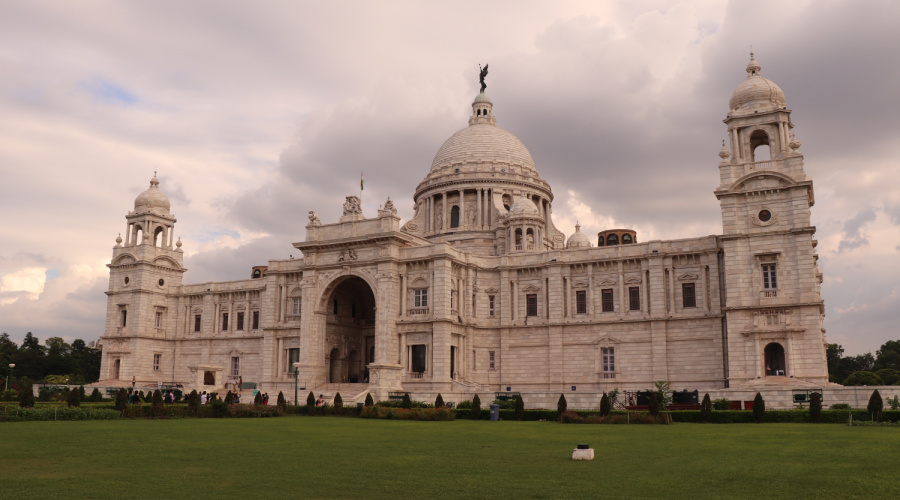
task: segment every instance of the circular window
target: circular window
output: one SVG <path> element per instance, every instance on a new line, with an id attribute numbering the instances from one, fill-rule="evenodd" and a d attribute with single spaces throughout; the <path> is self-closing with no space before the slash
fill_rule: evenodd
<path id="1" fill-rule="evenodd" d="M 772 215 L 770 211 L 765 209 L 760 211 L 758 215 L 758 219 L 763 222 L 767 222 L 771 219 Z"/>
<path id="2" fill-rule="evenodd" d="M 129 284 L 130 280 L 130 278 L 129 277 L 125 277 L 124 280 L 124 284 Z"/>
<path id="3" fill-rule="evenodd" d="M 160 285 L 158 286 L 163 286 L 165 283 L 164 279 L 159 279 L 158 284 Z"/>

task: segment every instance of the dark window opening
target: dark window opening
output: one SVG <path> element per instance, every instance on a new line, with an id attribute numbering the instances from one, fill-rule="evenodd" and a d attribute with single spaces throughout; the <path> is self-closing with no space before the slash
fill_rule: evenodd
<path id="1" fill-rule="evenodd" d="M 767 221 L 771 220 L 771 212 L 768 210 L 761 210 L 758 215 L 758 219 L 763 222 L 767 222 Z"/>
<path id="2" fill-rule="evenodd" d="M 228 313 L 223 313 L 222 318 L 222 330 L 227 332 L 228 328 Z"/>
<path id="3" fill-rule="evenodd" d="M 622 244 L 631 244 L 633 243 L 633 239 L 631 235 L 629 234 L 623 234 L 622 239 Z"/>
<path id="4" fill-rule="evenodd" d="M 613 289 L 601 289 L 602 309 L 603 312 L 614 312 L 614 300 Z"/>
<path id="5" fill-rule="evenodd" d="M 127 310 L 122 310 L 122 316 L 121 314 L 122 324 L 121 322 L 122 327 L 125 327 L 127 324 Z"/>
<path id="6" fill-rule="evenodd" d="M 696 303 L 695 284 L 693 283 L 682 283 L 683 307 L 686 308 L 691 308 L 696 307 Z"/>
<path id="7" fill-rule="evenodd" d="M 605 246 L 605 240 L 603 236 L 599 236 L 598 239 L 598 247 L 602 247 Z"/>
<path id="8" fill-rule="evenodd" d="M 578 290 L 580 291 L 576 291 L 576 314 L 584 314 L 587 312 L 586 291 L 582 290 Z"/>
<path id="9" fill-rule="evenodd" d="M 777 289 L 777 279 L 776 264 L 762 264 L 763 278 L 763 289 Z"/>
<path id="10" fill-rule="evenodd" d="M 333 314 L 336 315 L 338 314 L 338 301 L 339 300 L 335 299 L 333 301 Z"/>
<path id="11" fill-rule="evenodd" d="M 201 315 L 197 314 L 194 319 L 194 332 L 200 332 L 201 328 Z"/>
<path id="12" fill-rule="evenodd" d="M 411 345 L 411 371 L 417 373 L 424 373 L 426 370 L 426 351 L 427 353 L 426 345 Z"/>
<path id="13" fill-rule="evenodd" d="M 537 298 L 537 294 L 527 294 L 526 297 L 527 308 L 526 315 L 529 316 L 537 316 L 538 314 Z"/>
<path id="14" fill-rule="evenodd" d="M 618 235 L 614 234 L 611 234 L 607 236 L 607 246 L 614 246 L 619 244 L 619 242 Z"/>
<path id="15" fill-rule="evenodd" d="M 242 312 L 238 312 L 237 315 L 237 320 L 236 329 L 240 331 L 244 330 L 244 313 Z"/>
<path id="16" fill-rule="evenodd" d="M 629 287 L 629 309 L 633 311 L 641 311 L 640 298 L 640 287 Z"/>

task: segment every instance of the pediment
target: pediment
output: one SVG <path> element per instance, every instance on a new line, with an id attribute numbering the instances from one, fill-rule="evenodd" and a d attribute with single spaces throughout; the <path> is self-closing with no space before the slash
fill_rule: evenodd
<path id="1" fill-rule="evenodd" d="M 578 280 L 580 281 L 574 281 L 572 284 L 573 287 L 578 288 L 586 288 L 588 285 L 587 281 L 583 280 Z"/>
<path id="2" fill-rule="evenodd" d="M 428 286 L 428 284 L 426 280 L 422 278 L 417 278 L 412 282 L 411 286 L 414 288 L 424 288 Z"/>
<path id="3" fill-rule="evenodd" d="M 608 335 L 604 335 L 599 338 L 592 343 L 599 345 L 613 345 L 618 344 L 622 341 L 614 337 Z"/>
<path id="4" fill-rule="evenodd" d="M 113 261 L 111 265 L 123 265 L 132 264 L 135 262 L 135 258 L 129 254 L 123 254 Z"/>
<path id="5" fill-rule="evenodd" d="M 169 257 L 162 256 L 157 258 L 153 260 L 153 264 L 157 266 L 162 266 L 169 267 L 177 269 L 180 269 L 180 265 L 175 261 Z"/>
<path id="6" fill-rule="evenodd" d="M 692 273 L 684 273 L 678 277 L 678 280 L 683 281 L 695 281 L 700 277 L 696 274 Z"/>
<path id="7" fill-rule="evenodd" d="M 536 292 L 541 290 L 542 289 L 538 286 L 532 284 L 522 288 L 522 291 L 527 292 Z"/>
<path id="8" fill-rule="evenodd" d="M 491 294 L 495 294 L 499 292 L 499 290 L 495 288 L 491 287 L 484 289 L 485 294 L 486 293 Z"/>
<path id="9" fill-rule="evenodd" d="M 600 287 L 601 286 L 615 286 L 617 283 L 617 281 L 612 279 L 607 278 L 599 282 Z"/>
<path id="10" fill-rule="evenodd" d="M 636 277 L 630 277 L 625 280 L 625 283 L 628 284 L 633 285 L 637 285 L 641 284 L 641 279 Z"/>

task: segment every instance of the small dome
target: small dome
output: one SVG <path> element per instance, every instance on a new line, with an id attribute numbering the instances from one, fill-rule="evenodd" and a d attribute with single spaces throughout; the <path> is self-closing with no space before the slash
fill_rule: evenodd
<path id="1" fill-rule="evenodd" d="M 575 229 L 575 233 L 569 237 L 568 242 L 567 240 L 566 248 L 587 248 L 591 246 L 590 241 L 587 236 L 580 232 L 580 226 L 576 221 Z"/>
<path id="2" fill-rule="evenodd" d="M 540 212 L 534 202 L 533 202 L 525 196 L 522 196 L 515 201 L 510 209 L 510 216 L 539 216 Z"/>
<path id="3" fill-rule="evenodd" d="M 135 199 L 134 208 L 134 212 L 141 213 L 149 211 L 158 215 L 169 215 L 170 207 L 169 199 L 159 190 L 159 182 L 155 175 L 150 182 L 150 188 L 142 193 Z"/>
<path id="4" fill-rule="evenodd" d="M 491 103 L 491 101 L 489 97 L 483 92 L 482 92 L 475 98 L 474 103 Z"/>
<path id="5" fill-rule="evenodd" d="M 746 69 L 748 76 L 735 90 L 730 100 L 730 108 L 732 112 L 738 111 L 747 112 L 778 109 L 785 106 L 785 97 L 783 91 L 773 82 L 760 76 L 760 67 L 751 52 L 751 60 Z"/>

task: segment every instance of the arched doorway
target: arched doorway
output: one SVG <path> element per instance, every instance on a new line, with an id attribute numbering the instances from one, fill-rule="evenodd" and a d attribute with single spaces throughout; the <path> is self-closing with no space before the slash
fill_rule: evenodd
<path id="1" fill-rule="evenodd" d="M 766 376 L 785 376 L 786 373 L 785 364 L 784 348 L 781 344 L 774 342 L 767 345 L 764 350 L 766 367 L 765 366 Z"/>
<path id="2" fill-rule="evenodd" d="M 347 276 L 335 283 L 332 290 L 325 298 L 326 320 L 325 331 L 328 341 L 323 355 L 327 354 L 329 370 L 328 378 L 330 383 L 368 383 L 368 371 L 363 360 L 363 353 L 373 352 L 375 343 L 375 296 L 369 284 L 362 278 L 355 276 Z M 368 363 L 375 362 L 372 358 Z"/>

